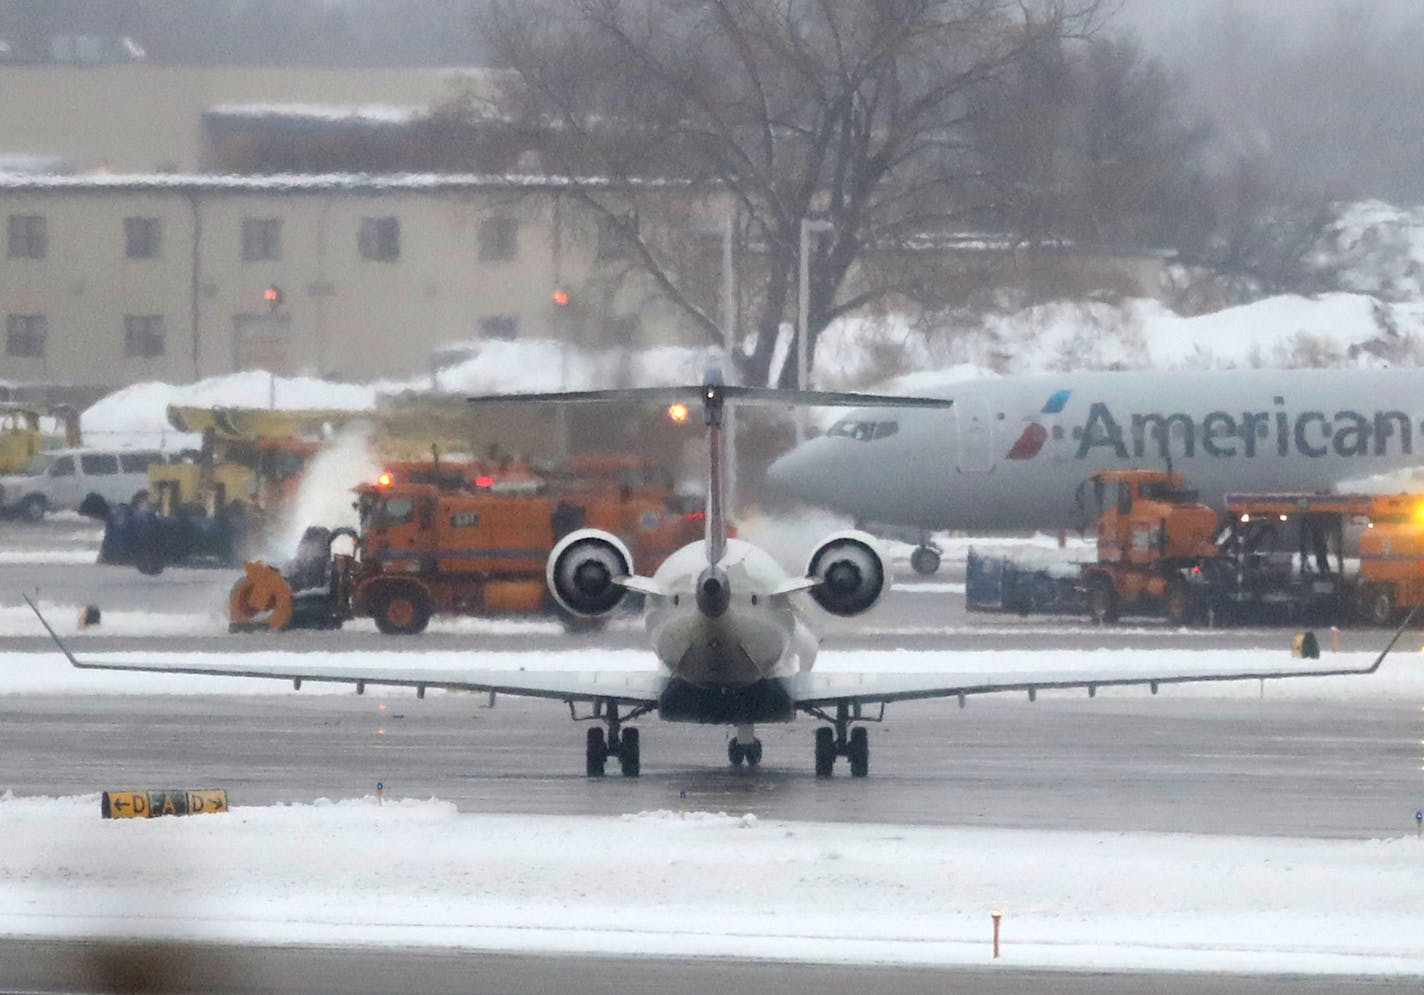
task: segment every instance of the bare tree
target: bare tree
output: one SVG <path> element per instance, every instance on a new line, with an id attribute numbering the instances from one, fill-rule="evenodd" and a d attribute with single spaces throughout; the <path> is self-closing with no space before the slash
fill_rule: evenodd
<path id="1" fill-rule="evenodd" d="M 810 217 L 828 222 L 828 231 L 810 242 L 809 347 L 830 321 L 843 314 L 922 289 L 909 270 L 863 265 L 868 257 L 965 224 L 993 203 L 999 191 L 988 181 L 969 120 L 975 90 L 1011 71 L 1045 37 L 1059 38 L 1095 30 L 1099 0 L 508 0 L 496 4 L 490 40 L 498 62 L 516 73 L 516 112 L 530 127 L 547 171 L 621 181 L 619 195 L 574 181 L 575 195 L 621 233 L 635 262 L 665 297 L 713 343 L 724 344 L 722 326 L 705 300 L 688 290 L 657 227 L 637 224 L 636 181 L 676 178 L 693 194 L 726 197 L 735 208 L 741 237 L 753 261 L 742 266 L 754 347 L 741 358 L 747 382 L 766 382 L 779 327 L 795 317 L 801 224 Z M 782 382 L 790 382 L 794 360 L 783 367 Z"/>

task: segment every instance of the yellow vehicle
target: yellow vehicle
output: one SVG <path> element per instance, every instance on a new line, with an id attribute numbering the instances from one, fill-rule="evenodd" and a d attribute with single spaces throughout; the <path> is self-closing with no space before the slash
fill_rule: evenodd
<path id="1" fill-rule="evenodd" d="M 171 565 L 238 565 L 252 552 L 267 522 L 293 498 L 308 458 L 320 448 L 319 442 L 290 435 L 294 430 L 322 424 L 341 412 L 276 412 L 214 408 L 208 409 L 169 407 L 169 421 L 178 430 L 202 432 L 202 448 L 180 460 L 150 465 L 147 493 L 130 504 L 108 509 L 100 563 L 134 565 L 144 573 L 156 573 Z"/>
<path id="2" fill-rule="evenodd" d="M 63 434 L 53 435 L 44 432 L 41 422 L 41 411 L 33 406 L 10 402 L 0 402 L 0 474 L 11 474 L 21 472 L 36 454 L 43 450 L 63 446 L 76 448 L 80 445 L 78 417 L 74 409 L 65 406 L 54 409 L 50 414 L 61 422 Z"/>

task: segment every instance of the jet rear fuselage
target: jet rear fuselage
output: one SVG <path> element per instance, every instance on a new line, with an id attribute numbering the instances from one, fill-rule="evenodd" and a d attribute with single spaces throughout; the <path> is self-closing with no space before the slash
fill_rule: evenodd
<path id="1" fill-rule="evenodd" d="M 817 641 L 785 596 L 772 597 L 772 592 L 787 579 L 784 571 L 767 553 L 745 542 L 730 538 L 720 565 L 730 590 L 726 608 L 714 617 L 699 610 L 695 585 L 707 566 L 705 543 L 693 543 L 672 555 L 657 572 L 653 581 L 666 593 L 650 601 L 645 621 L 653 646 L 670 679 L 659 703 L 659 716 L 670 721 L 740 724 L 791 720 L 794 710 L 789 681 L 798 672 L 812 667 Z"/>

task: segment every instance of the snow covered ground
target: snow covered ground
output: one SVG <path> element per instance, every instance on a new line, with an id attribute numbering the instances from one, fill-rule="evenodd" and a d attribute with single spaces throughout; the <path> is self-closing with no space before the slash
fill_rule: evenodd
<path id="1" fill-rule="evenodd" d="M 991 909 L 1003 910 L 1003 964 L 1019 967 L 1424 975 L 1424 843 L 1410 836 L 1362 841 L 827 823 L 760 819 L 740 812 L 704 811 L 695 796 L 673 809 L 603 817 L 470 814 L 440 800 L 361 797 L 296 805 L 242 806 L 222 815 L 125 822 L 101 822 L 98 796 L 51 798 L 0 796 L 0 931 L 9 936 L 186 939 L 233 943 L 366 945 L 968 966 L 991 961 Z M 1288 662 L 1287 652 L 1218 649 L 1156 652 L 826 652 L 817 669 L 974 673 L 1092 668 L 1104 674 L 1143 667 L 1228 669 Z M 0 653 L 0 695 L 291 695 L 285 681 L 74 671 L 57 652 Z M 1375 676 L 1161 688 L 1163 697 L 1255 698 L 1404 704 L 1424 701 L 1424 661 L 1411 644 L 1389 658 Z M 563 653 L 253 653 L 251 663 L 327 663 L 389 673 L 408 663 L 426 669 L 650 669 L 645 651 L 584 651 Z M 1346 668 L 1369 664 L 1371 652 L 1340 652 L 1321 661 Z M 135 613 L 107 624 L 153 631 L 162 617 Z M 92 653 L 96 659 L 175 659 L 174 653 Z M 76 605 L 52 611 L 63 630 L 73 631 Z M 350 694 L 350 687 L 308 684 L 301 694 Z M 1099 696 L 1148 698 L 1142 689 L 1104 689 Z M 0 627 L 8 635 L 22 620 L 6 608 Z M 172 615 L 175 632 L 209 622 Z M 192 653 L 182 659 L 223 661 L 221 653 Z M 378 690 L 384 698 L 413 694 L 407 690 Z"/>
<path id="2" fill-rule="evenodd" d="M 991 962 L 991 910 L 1002 910 L 1002 963 L 1015 966 L 1364 974 L 1424 974 L 1424 844 L 1410 837 L 1363 842 L 839 824 L 761 820 L 752 815 L 684 810 L 630 813 L 619 818 L 464 815 L 444 801 L 368 797 L 291 806 L 235 807 L 225 815 L 101 822 L 99 797 L 21 798 L 1 796 L 0 929 L 9 935 L 170 938 L 278 944 L 363 944 L 636 955 L 681 955 L 868 963 L 958 965 Z"/>

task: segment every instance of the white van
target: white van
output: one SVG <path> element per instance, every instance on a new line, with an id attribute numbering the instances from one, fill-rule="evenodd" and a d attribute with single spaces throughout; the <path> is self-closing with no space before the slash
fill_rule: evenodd
<path id="1" fill-rule="evenodd" d="M 96 494 L 109 504 L 129 502 L 136 492 L 148 489 L 148 469 L 150 464 L 165 462 L 164 454 L 156 450 L 131 450 L 75 448 L 46 451 L 36 454 L 21 473 L 0 477 L 0 513 L 17 515 L 34 522 L 42 519 L 46 512 L 60 509 L 77 510 L 89 495 Z"/>

